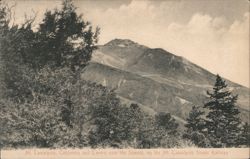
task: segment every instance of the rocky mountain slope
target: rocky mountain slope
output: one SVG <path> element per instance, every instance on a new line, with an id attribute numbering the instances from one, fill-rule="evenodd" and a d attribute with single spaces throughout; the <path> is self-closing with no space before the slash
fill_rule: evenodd
<path id="1" fill-rule="evenodd" d="M 207 100 L 206 91 L 211 90 L 215 81 L 215 75 L 204 69 L 190 62 L 183 57 L 177 56 L 159 48 L 152 49 L 138 44 L 130 40 L 115 39 L 102 46 L 93 54 L 92 61 L 84 70 L 82 76 L 83 79 L 93 81 L 97 83 L 102 84 L 112 89 L 114 89 L 122 100 L 127 103 L 137 103 L 146 111 L 153 113 L 162 111 L 169 112 L 180 122 L 184 123 L 192 106 L 195 105 L 202 105 Z M 238 105 L 241 112 L 241 118 L 245 121 L 249 119 L 249 89 L 240 85 L 227 80 L 228 86 L 235 94 L 239 94 Z"/>

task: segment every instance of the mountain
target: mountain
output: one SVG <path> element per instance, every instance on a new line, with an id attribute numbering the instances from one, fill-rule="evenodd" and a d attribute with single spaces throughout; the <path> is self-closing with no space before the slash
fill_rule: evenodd
<path id="1" fill-rule="evenodd" d="M 93 81 L 115 90 L 118 95 L 124 103 L 137 103 L 146 111 L 153 114 L 162 111 L 171 113 L 176 119 L 182 123 L 184 123 L 193 105 L 200 105 L 202 106 L 207 99 L 206 93 L 207 89 L 211 91 L 216 78 L 216 76 L 208 71 L 196 65 L 182 57 L 173 54 L 159 48 L 150 48 L 139 44 L 127 39 L 115 39 L 99 47 L 93 54 L 92 61 L 84 70 L 82 74 L 82 79 Z M 249 113 L 249 96 L 250 90 L 247 88 L 227 80 L 230 89 L 234 94 L 239 94 L 238 105 L 241 112 L 241 117 L 244 121 L 248 121 Z"/>

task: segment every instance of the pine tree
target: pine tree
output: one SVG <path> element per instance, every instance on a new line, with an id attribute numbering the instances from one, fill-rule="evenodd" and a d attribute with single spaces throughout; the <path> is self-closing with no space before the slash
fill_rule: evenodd
<path id="1" fill-rule="evenodd" d="M 187 119 L 187 124 L 185 124 L 186 130 L 184 133 L 183 138 L 191 140 L 194 144 L 200 147 L 207 147 L 209 146 L 209 142 L 207 140 L 205 136 L 205 121 L 203 117 L 202 117 L 205 113 L 204 111 L 200 110 L 200 107 L 193 106 L 191 112 L 190 110 L 189 116 Z"/>
<path id="2" fill-rule="evenodd" d="M 204 108 L 208 108 L 209 112 L 206 117 L 207 118 L 206 120 L 207 136 L 210 141 L 212 147 L 231 147 L 238 146 L 238 141 L 241 130 L 240 127 L 241 122 L 239 117 L 238 116 L 240 112 L 239 111 L 236 106 L 237 96 L 238 95 L 232 95 L 232 93 L 227 89 L 227 85 L 225 81 L 218 75 L 217 76 L 216 82 L 213 88 L 213 93 L 207 92 L 209 96 L 210 100 L 206 103 L 205 102 Z"/>
<path id="3" fill-rule="evenodd" d="M 167 148 L 174 147 L 178 145 L 178 143 L 176 139 L 178 139 L 179 134 L 177 130 L 179 125 L 176 121 L 171 115 L 172 114 L 164 112 L 160 112 L 155 115 L 154 131 L 151 133 L 153 133 L 151 137 L 152 139 L 152 147 L 162 147 Z"/>
<path id="4" fill-rule="evenodd" d="M 31 55 L 29 61 L 34 67 L 41 67 L 44 65 L 48 65 L 58 67 L 67 66 L 72 68 L 72 70 L 77 70 L 84 67 L 91 58 L 92 53 L 96 48 L 96 44 L 98 39 L 99 31 L 98 27 L 94 32 L 90 23 L 90 22 L 83 20 L 82 15 L 78 15 L 75 7 L 72 0 L 64 0 L 62 5 L 62 9 L 58 10 L 51 11 L 47 11 L 44 16 L 45 16 L 36 33 L 37 38 L 34 44 L 37 47 L 34 47 Z"/>
<path id="5" fill-rule="evenodd" d="M 178 124 L 174 118 L 172 117 L 170 113 L 163 112 L 159 112 L 159 113 L 155 115 L 155 119 L 156 125 L 158 128 L 160 127 L 164 129 L 168 134 L 175 134 L 177 133 L 177 129 L 179 125 Z"/>

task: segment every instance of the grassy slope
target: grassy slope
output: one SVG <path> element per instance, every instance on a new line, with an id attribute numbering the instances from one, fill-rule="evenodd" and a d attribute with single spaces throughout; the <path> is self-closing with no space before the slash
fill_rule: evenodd
<path id="1" fill-rule="evenodd" d="M 178 86 L 174 81 L 168 82 L 161 82 L 129 72 L 108 66 L 97 63 L 92 63 L 86 67 L 82 75 L 82 79 L 93 81 L 97 83 L 102 84 L 110 88 L 114 89 L 119 96 L 128 101 L 132 101 L 140 104 L 144 106 L 144 107 L 148 107 L 147 111 L 152 111 L 158 112 L 162 111 L 169 112 L 182 120 L 185 120 L 190 110 L 193 105 L 203 105 L 202 101 L 206 99 L 205 93 L 207 89 L 200 87 L 178 83 Z M 242 114 L 242 119 L 247 120 L 248 116 L 248 112 L 241 108 Z"/>

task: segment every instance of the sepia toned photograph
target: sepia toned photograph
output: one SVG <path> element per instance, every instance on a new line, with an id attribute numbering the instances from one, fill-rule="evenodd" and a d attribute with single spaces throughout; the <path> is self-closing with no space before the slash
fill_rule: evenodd
<path id="1" fill-rule="evenodd" d="M 234 152 L 241 151 L 246 155 L 250 146 L 250 134 L 249 117 L 250 109 L 249 62 L 249 0 L 244 0 L 0 0 L 0 139 L 1 159 L 10 158 L 3 152 L 23 150 L 25 155 L 43 154 L 45 158 L 51 155 L 72 155 L 87 154 L 98 155 L 125 154 L 139 155 L 143 153 L 149 156 L 160 154 L 162 158 L 177 155 L 211 155 L 231 155 L 225 148 L 230 149 Z M 183 151 L 187 149 L 195 149 L 195 152 Z M 59 153 L 59 149 L 66 153 Z M 109 148 L 109 152 L 103 151 Z"/>

